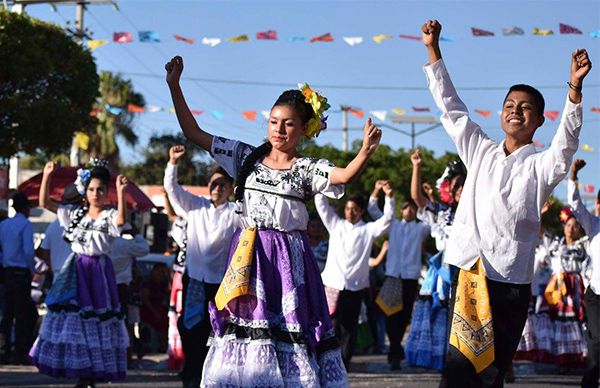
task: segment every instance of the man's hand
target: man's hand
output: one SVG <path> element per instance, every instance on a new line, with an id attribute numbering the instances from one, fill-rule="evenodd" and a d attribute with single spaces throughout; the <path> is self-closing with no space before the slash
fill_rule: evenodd
<path id="1" fill-rule="evenodd" d="M 177 145 L 170 148 L 169 153 L 170 163 L 175 165 L 178 161 L 185 153 L 185 147 L 182 145 Z"/>
<path id="2" fill-rule="evenodd" d="M 181 56 L 174 56 L 170 61 L 166 63 L 165 68 L 166 72 L 167 72 L 166 76 L 166 80 L 170 87 L 179 84 L 180 77 L 183 71 L 183 60 Z"/>
<path id="3" fill-rule="evenodd" d="M 381 139 L 382 133 L 380 129 L 375 126 L 372 122 L 371 118 L 368 118 L 365 124 L 363 131 L 363 142 L 362 149 L 366 154 L 370 156 L 374 152 L 378 146 Z"/>
<path id="4" fill-rule="evenodd" d="M 393 188 L 390 181 L 386 181 L 386 182 L 382 188 L 386 196 L 391 198 L 393 195 Z"/>
<path id="5" fill-rule="evenodd" d="M 576 49 L 572 54 L 571 69 L 571 73 L 570 80 L 572 85 L 576 87 L 581 87 L 584 79 L 592 68 L 592 64 L 589 58 L 588 52 L 584 49 Z"/>
<path id="6" fill-rule="evenodd" d="M 125 191 L 129 183 L 128 179 L 123 175 L 118 175 L 116 181 L 116 185 L 117 193 L 123 194 Z"/>
<path id="7" fill-rule="evenodd" d="M 46 177 L 52 174 L 56 167 L 56 163 L 52 161 L 50 161 L 46 163 L 43 170 L 43 176 L 47 176 Z"/>
<path id="8" fill-rule="evenodd" d="M 422 33 L 422 40 L 426 47 L 430 48 L 439 47 L 439 41 L 440 35 L 442 28 L 441 24 L 436 20 L 429 20 L 421 27 Z"/>
<path id="9" fill-rule="evenodd" d="M 410 157 L 413 167 L 420 167 L 422 164 L 422 156 L 420 151 L 421 150 L 417 148 L 411 155 Z"/>
<path id="10" fill-rule="evenodd" d="M 578 173 L 584 166 L 585 168 L 586 163 L 583 159 L 578 159 L 573 162 L 573 164 L 571 170 L 571 180 L 573 181 L 577 181 L 578 179 Z"/>

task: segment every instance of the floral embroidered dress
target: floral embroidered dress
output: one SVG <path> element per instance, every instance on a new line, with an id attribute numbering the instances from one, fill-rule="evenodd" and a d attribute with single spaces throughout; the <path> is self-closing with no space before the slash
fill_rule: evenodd
<path id="1" fill-rule="evenodd" d="M 127 364 L 126 349 L 129 344 L 128 335 L 120 309 L 115 276 L 111 259 L 106 255 L 113 240 L 120 235 L 120 229 L 117 225 L 117 209 L 108 209 L 102 211 L 96 221 L 85 214 L 69 233 L 73 254 L 68 258 L 54 282 L 46 299 L 48 313 L 44 318 L 38 337 L 30 352 L 33 362 L 42 373 L 57 377 L 92 379 L 98 381 L 110 381 L 121 380 L 125 378 Z M 72 205 L 58 207 L 57 215 L 61 226 L 67 231 L 73 218 L 79 217 L 84 210 Z"/>
<path id="2" fill-rule="evenodd" d="M 233 299 L 220 311 L 212 302 L 209 308 L 214 335 L 209 341 L 210 349 L 203 369 L 202 386 L 254 387 L 258 386 L 281 387 L 330 387 L 347 386 L 348 382 L 338 343 L 335 338 L 317 262 L 312 252 L 306 230 L 309 218 L 305 203 L 317 193 L 339 199 L 344 193 L 344 186 L 330 184 L 329 177 L 334 166 L 326 160 L 298 158 L 289 169 L 275 170 L 257 162 L 246 180 L 244 198 L 239 210 L 243 227 L 257 227 L 250 278 L 249 293 Z M 236 177 L 245 158 L 254 148 L 242 142 L 215 137 L 211 149 L 212 156 L 232 176 Z M 240 230 L 233 236 L 230 260 L 240 238 Z"/>

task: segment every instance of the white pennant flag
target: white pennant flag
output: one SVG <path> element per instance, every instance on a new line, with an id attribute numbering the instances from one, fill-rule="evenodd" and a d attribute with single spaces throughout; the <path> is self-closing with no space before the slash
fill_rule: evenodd
<path id="1" fill-rule="evenodd" d="M 221 43 L 221 39 L 219 38 L 208 38 L 204 37 L 201 41 L 202 44 L 207 45 L 211 47 L 213 47 Z"/>
<path id="2" fill-rule="evenodd" d="M 370 111 L 371 114 L 376 118 L 381 121 L 386 121 L 387 111 L 383 110 L 378 110 L 376 111 Z"/>
<path id="3" fill-rule="evenodd" d="M 266 119 L 264 120 L 268 120 L 270 117 L 270 111 L 266 110 L 262 110 L 261 113 L 261 115 Z"/>
<path id="4" fill-rule="evenodd" d="M 363 42 L 363 38 L 361 37 L 343 37 L 343 40 L 348 44 L 351 46 L 354 46 L 359 44 Z"/>
<path id="5" fill-rule="evenodd" d="M 147 105 L 146 108 L 147 111 L 151 113 L 153 113 L 160 112 L 164 110 L 162 107 L 154 105 Z"/>

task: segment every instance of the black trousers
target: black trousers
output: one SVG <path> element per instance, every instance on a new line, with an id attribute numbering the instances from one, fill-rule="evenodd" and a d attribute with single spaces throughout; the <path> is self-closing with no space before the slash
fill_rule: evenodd
<path id="1" fill-rule="evenodd" d="M 214 284 L 204 283 L 205 298 L 204 307 L 204 319 L 190 329 L 187 329 L 184 324 L 184 310 L 178 320 L 178 330 L 181 338 L 182 348 L 185 358 L 184 366 L 181 372 L 181 380 L 186 381 L 195 378 L 201 378 L 205 359 L 209 350 L 207 343 L 209 337 L 212 330 L 208 310 L 208 305 L 209 301 L 214 301 L 215 296 L 220 284 Z M 182 305 L 185 306 L 187 289 L 190 279 L 186 272 L 182 279 L 183 286 L 182 293 Z"/>
<path id="2" fill-rule="evenodd" d="M 4 274 L 5 296 L 5 309 L 3 318 L 0 324 L 0 329 L 6 341 L 5 355 L 11 354 L 10 338 L 14 320 L 15 341 L 14 344 L 16 356 L 25 356 L 31 346 L 34 324 L 33 310 L 35 307 L 31 297 L 31 274 L 28 269 L 15 267 L 4 267 Z"/>
<path id="3" fill-rule="evenodd" d="M 499 282 L 487 279 L 488 290 L 493 320 L 494 338 L 494 360 L 490 366 L 478 374 L 468 359 L 453 346 L 449 346 L 440 387 L 462 388 L 473 387 L 503 387 L 506 372 L 512 363 L 512 359 L 520 341 L 523 330 L 527 317 L 529 302 L 531 295 L 531 284 L 516 284 Z M 449 316 L 452 320 L 459 270 L 453 277 L 452 286 L 452 297 L 450 305 Z"/>
<path id="4" fill-rule="evenodd" d="M 588 287 L 584 297 L 586 306 L 588 339 L 587 345 L 588 351 L 585 363 L 585 370 L 581 385 L 582 388 L 598 388 L 600 375 L 600 295 L 596 294 Z"/>
<path id="5" fill-rule="evenodd" d="M 358 323 L 362 302 L 365 296 L 365 290 L 356 291 L 342 290 L 340 292 L 338 301 L 335 312 L 332 316 L 332 321 L 336 336 L 340 344 L 343 362 L 348 370 L 355 348 L 357 335 Z"/>
<path id="6" fill-rule="evenodd" d="M 402 345 L 401 345 L 408 323 L 411 319 L 414 302 L 417 296 L 418 284 L 418 280 L 408 279 L 402 279 L 402 288 L 403 310 L 386 318 L 386 332 L 390 342 L 390 346 L 388 356 L 388 362 L 395 360 L 399 360 L 404 358 L 404 351 Z"/>

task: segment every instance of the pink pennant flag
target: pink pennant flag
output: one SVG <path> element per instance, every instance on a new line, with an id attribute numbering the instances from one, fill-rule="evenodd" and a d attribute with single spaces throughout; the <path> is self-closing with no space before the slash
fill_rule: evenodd
<path id="1" fill-rule="evenodd" d="M 420 36 L 416 36 L 410 35 L 400 34 L 399 37 L 405 39 L 420 41 L 421 41 L 422 38 Z"/>
<path id="2" fill-rule="evenodd" d="M 582 31 L 572 26 L 561 23 L 559 25 L 559 29 L 561 34 L 582 34 Z"/>
<path id="3" fill-rule="evenodd" d="M 278 40 L 277 33 L 275 30 L 269 30 L 267 31 L 261 32 L 257 32 L 256 35 L 256 39 L 261 40 Z"/>
<path id="4" fill-rule="evenodd" d="M 537 140 L 533 140 L 533 144 L 535 148 L 544 148 L 545 146 L 545 145 Z"/>
<path id="5" fill-rule="evenodd" d="M 257 116 L 257 112 L 255 111 L 243 111 L 242 113 L 245 118 L 249 121 L 253 121 L 255 120 Z"/>
<path id="6" fill-rule="evenodd" d="M 471 29 L 472 31 L 473 36 L 478 36 L 476 37 L 485 36 L 492 36 L 496 35 L 492 32 L 485 30 L 472 27 Z"/>
<path id="7" fill-rule="evenodd" d="M 132 34 L 128 32 L 114 32 L 113 35 L 113 41 L 117 43 L 128 43 L 133 41 Z"/>
<path id="8" fill-rule="evenodd" d="M 545 111 L 544 114 L 549 120 L 554 121 L 558 118 L 560 112 L 558 111 Z"/>
<path id="9" fill-rule="evenodd" d="M 311 44 L 312 43 L 317 42 L 333 42 L 334 40 L 334 39 L 331 33 L 327 33 L 319 36 L 316 36 L 310 39 Z"/>
<path id="10" fill-rule="evenodd" d="M 412 106 L 413 111 L 416 112 L 430 112 L 430 111 L 429 107 L 418 107 Z"/>
<path id="11" fill-rule="evenodd" d="M 593 107 L 592 106 L 591 111 L 596 113 L 600 113 L 600 107 Z"/>
<path id="12" fill-rule="evenodd" d="M 482 116 L 486 118 L 490 116 L 491 112 L 492 111 L 486 110 L 475 109 L 474 111 Z"/>
<path id="13" fill-rule="evenodd" d="M 361 110 L 349 108 L 348 111 L 350 113 L 356 117 L 359 118 L 363 118 L 364 116 L 364 112 Z"/>
<path id="14" fill-rule="evenodd" d="M 174 33 L 174 38 L 177 40 L 182 41 L 187 43 L 192 44 L 194 43 L 194 39 L 188 38 L 186 38 L 182 36 L 175 34 Z"/>
<path id="15" fill-rule="evenodd" d="M 595 191 L 595 186 L 590 184 L 585 184 L 584 188 L 585 192 L 590 193 L 594 193 Z"/>
<path id="16" fill-rule="evenodd" d="M 201 110 L 194 110 L 192 109 L 191 111 L 192 115 L 200 115 L 204 112 Z"/>

